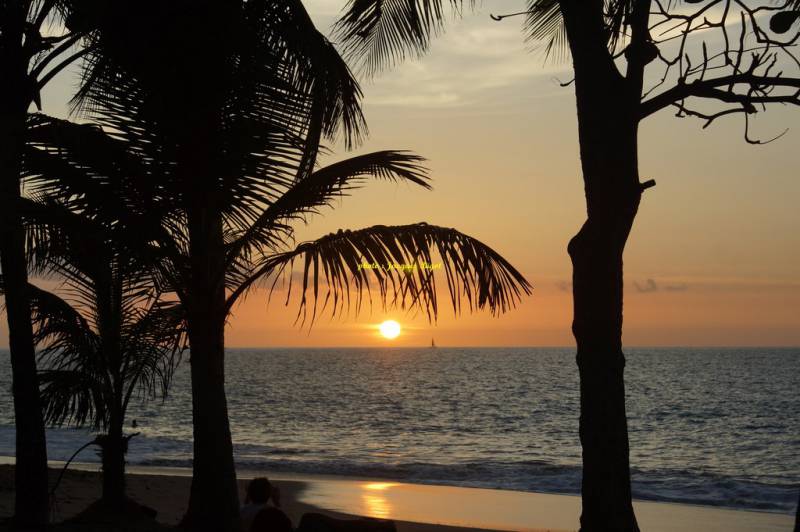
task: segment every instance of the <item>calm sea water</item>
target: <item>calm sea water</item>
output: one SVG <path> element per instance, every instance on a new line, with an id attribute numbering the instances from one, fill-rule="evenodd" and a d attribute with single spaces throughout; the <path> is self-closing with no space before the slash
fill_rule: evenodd
<path id="1" fill-rule="evenodd" d="M 580 485 L 580 448 L 578 442 L 578 384 L 573 350 L 545 348 L 469 348 L 397 349 L 281 349 L 229 350 L 226 380 L 236 457 L 239 467 L 271 471 L 366 476 L 417 482 L 578 494 Z M 800 482 L 800 349 L 729 349 L 667 348 L 628 350 L 627 383 L 633 489 L 636 498 L 787 512 L 794 511 Z M 130 464 L 188 467 L 191 459 L 191 410 L 187 367 L 182 367 L 169 400 L 134 407 L 128 421 L 136 419 L 141 436 L 131 440 Z M 8 352 L 0 352 L 0 455 L 13 455 L 13 419 Z M 54 429 L 48 432 L 50 459 L 63 460 L 92 437 L 84 430 Z M 97 461 L 93 451 L 86 450 L 79 461 Z"/>

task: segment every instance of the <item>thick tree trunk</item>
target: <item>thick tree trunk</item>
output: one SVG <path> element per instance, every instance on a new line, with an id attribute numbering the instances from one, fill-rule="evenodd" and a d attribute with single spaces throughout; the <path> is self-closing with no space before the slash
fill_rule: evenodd
<path id="1" fill-rule="evenodd" d="M 24 526 L 38 526 L 48 521 L 49 507 L 47 462 L 44 425 L 37 378 L 30 305 L 26 289 L 27 285 L 24 233 L 17 206 L 20 190 L 21 157 L 24 146 L 25 124 L 28 100 L 25 91 L 27 76 L 27 64 L 21 45 L 21 27 L 15 27 L 14 21 L 25 22 L 25 12 L 15 12 L 15 8 L 7 5 L 0 15 L 4 17 L 0 47 L 0 73 L 4 79 L 0 86 L 0 259 L 5 285 L 5 306 L 8 320 L 16 431 L 16 485 L 15 521 Z"/>
<path id="2" fill-rule="evenodd" d="M 102 451 L 103 487 L 102 500 L 109 508 L 123 509 L 125 496 L 125 458 L 127 443 L 123 437 L 122 422 L 115 420 L 109 430 L 105 438 Z"/>
<path id="3" fill-rule="evenodd" d="M 225 390 L 224 352 L 225 298 L 223 278 L 224 266 L 224 252 L 221 215 L 216 208 L 201 208 L 189 213 L 189 222 L 191 257 L 191 291 L 189 296 L 188 317 L 191 364 L 194 448 L 193 475 L 189 505 L 183 525 L 193 530 L 226 531 L 240 531 L 239 503 Z"/>
<path id="4" fill-rule="evenodd" d="M 583 450 L 582 502 L 581 532 L 604 531 L 638 531 L 631 501 L 628 440 L 623 370 L 625 362 L 621 347 L 622 289 L 622 251 L 625 239 L 620 234 L 620 227 L 624 222 L 597 221 L 590 218 L 570 243 L 569 250 L 573 264 L 574 315 L 573 330 L 577 345 L 577 361 L 580 377 L 580 438 Z"/>
<path id="5" fill-rule="evenodd" d="M 574 334 L 577 345 L 577 361 L 580 377 L 580 437 L 583 450 L 582 511 L 581 532 L 602 531 L 638 531 L 631 500 L 627 422 L 625 407 L 624 373 L 625 359 L 622 351 L 623 251 L 639 205 L 640 189 L 635 169 L 635 152 L 627 151 L 635 145 L 635 130 L 607 125 L 600 126 L 595 122 L 581 127 L 600 130 L 593 132 L 616 139 L 619 144 L 613 149 L 627 152 L 632 163 L 616 165 L 620 161 L 607 161 L 597 166 L 597 159 L 603 159 L 603 145 L 595 141 L 581 148 L 589 214 L 586 222 L 567 247 L 573 264 Z"/>
<path id="6" fill-rule="evenodd" d="M 624 380 L 625 359 L 622 351 L 623 253 L 639 204 L 640 192 L 636 170 L 635 127 L 624 123 L 624 117 L 617 117 L 618 123 L 613 125 L 584 116 L 581 128 L 594 130 L 583 135 L 581 151 L 589 215 L 586 222 L 567 247 L 573 264 L 574 334 L 577 345 L 577 361 L 580 377 L 580 438 L 583 450 L 583 463 L 581 532 L 601 531 L 630 532 L 639 531 L 632 506 Z M 606 146 L 598 137 L 613 138 L 616 146 Z M 612 158 L 607 150 L 614 149 Z M 619 158 L 620 152 L 628 154 Z"/>
<path id="7" fill-rule="evenodd" d="M 0 209 L 2 213 L 2 235 L 0 239 L 0 254 L 5 286 L 5 303 L 9 332 L 9 346 L 11 362 L 16 433 L 15 506 L 15 522 L 24 526 L 37 526 L 48 522 L 49 508 L 49 498 L 46 441 L 37 375 L 29 299 L 26 292 L 27 280 L 23 230 L 15 209 L 11 205 L 15 197 L 14 190 L 19 195 L 17 182 L 8 188 L 8 168 L 5 164 L 0 171 L 3 182 Z"/>
<path id="8" fill-rule="evenodd" d="M 582 502 L 581 532 L 639 532 L 632 506 L 624 378 L 625 359 L 622 350 L 623 252 L 639 205 L 642 187 L 639 182 L 637 154 L 638 98 L 625 79 L 618 71 L 607 51 L 601 11 L 598 3 L 562 2 L 573 58 L 581 160 L 587 206 L 587 220 L 568 246 L 573 268 L 574 321 L 573 330 L 577 345 L 577 361 L 580 377 L 580 438 L 583 450 Z"/>

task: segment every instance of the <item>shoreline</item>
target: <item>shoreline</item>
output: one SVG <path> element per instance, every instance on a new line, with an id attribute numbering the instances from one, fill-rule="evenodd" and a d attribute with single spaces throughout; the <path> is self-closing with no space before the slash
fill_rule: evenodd
<path id="1" fill-rule="evenodd" d="M 580 511 L 579 496 L 407 483 L 384 479 L 278 473 L 240 469 L 237 473 L 242 498 L 247 480 L 256 476 L 268 476 L 281 490 L 285 509 L 296 525 L 304 512 L 317 511 L 340 517 L 360 516 L 393 519 L 400 532 L 419 532 L 426 530 L 441 532 L 491 531 L 558 532 L 577 530 Z M 641 528 L 654 532 L 750 532 L 780 532 L 792 530 L 794 518 L 790 515 L 763 511 L 739 510 L 678 503 L 633 501 Z M 183 514 L 188 497 L 191 469 L 184 468 L 140 466 L 131 465 L 126 472 L 129 494 L 135 499 L 159 511 L 158 521 L 169 526 L 175 525 Z M 74 515 L 99 496 L 98 463 L 72 463 L 56 495 L 62 519 Z M 13 507 L 13 464 L 0 464 L 0 519 L 8 517 Z M 51 479 L 57 477 L 63 464 L 51 463 Z"/>
<path id="2" fill-rule="evenodd" d="M 277 480 L 313 483 L 318 481 L 373 482 L 462 490 L 480 490 L 491 492 L 523 494 L 563 497 L 579 497 L 579 494 L 553 491 L 524 491 L 511 488 L 474 486 L 400 479 L 396 478 L 365 475 L 358 475 L 277 471 L 270 471 L 266 469 L 255 469 L 248 467 L 236 468 L 238 480 L 248 480 L 262 475 Z M 634 504 L 658 504 L 703 509 L 789 516 L 793 518 L 795 514 L 794 509 L 785 511 L 774 509 L 747 508 L 677 501 L 633 498 Z M 126 464 L 126 475 L 137 475 L 191 477 L 192 471 L 190 467 L 131 464 Z M 70 470 L 93 472 L 99 472 L 101 463 L 97 462 L 85 462 L 75 461 L 70 464 Z M 14 465 L 16 459 L 12 456 L 0 455 L 0 467 L 7 465 Z M 48 467 L 61 470 L 66 462 L 59 460 L 48 460 Z"/>

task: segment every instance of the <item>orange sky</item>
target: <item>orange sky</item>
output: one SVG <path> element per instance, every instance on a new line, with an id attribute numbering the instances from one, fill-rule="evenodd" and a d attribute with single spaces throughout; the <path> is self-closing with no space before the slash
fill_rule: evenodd
<path id="1" fill-rule="evenodd" d="M 364 84 L 365 110 L 372 136 L 357 152 L 381 149 L 412 149 L 429 159 L 434 191 L 373 182 L 300 230 L 301 241 L 338 229 L 423 221 L 457 228 L 491 245 L 513 263 L 535 285 L 535 293 L 515 311 L 496 319 L 485 313 L 454 318 L 442 293 L 442 313 L 436 327 L 394 311 L 333 320 L 324 316 L 310 332 L 292 325 L 297 299 L 286 309 L 278 296 L 267 309 L 264 294 L 255 291 L 231 318 L 227 338 L 229 346 L 427 345 L 434 336 L 438 345 L 570 345 L 571 300 L 567 285 L 571 274 L 565 245 L 583 221 L 584 209 L 572 88 L 561 88 L 556 81 L 570 79 L 565 65 L 543 65 L 542 56 L 530 52 L 519 31 L 519 19 L 494 24 L 487 13 L 523 10 L 524 1 L 487 0 L 478 12 L 452 24 L 424 59 L 407 63 Z M 783 139 L 763 147 L 745 144 L 739 119 L 721 120 L 705 131 L 697 121 L 676 118 L 667 110 L 642 125 L 640 166 L 643 179 L 654 178 L 659 184 L 646 192 L 626 255 L 625 342 L 629 345 L 800 345 L 800 215 L 796 205 L 800 197 L 795 148 L 800 140 L 799 115 L 795 109 L 776 108 L 757 118 L 755 130 L 767 137 L 791 127 Z M 64 75 L 45 93 L 45 111 L 62 115 L 76 79 Z M 306 4 L 324 32 L 345 0 L 307 0 Z M 404 334 L 391 342 L 377 336 L 373 325 L 390 317 L 405 325 Z M 8 343 L 3 330 L 0 344 Z"/>

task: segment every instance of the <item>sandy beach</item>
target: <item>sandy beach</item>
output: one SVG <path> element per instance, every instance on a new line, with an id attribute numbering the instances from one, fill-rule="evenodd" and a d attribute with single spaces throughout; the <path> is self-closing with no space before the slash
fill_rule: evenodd
<path id="1" fill-rule="evenodd" d="M 341 517 L 357 515 L 394 519 L 399 532 L 460 532 L 496 530 L 517 530 L 527 532 L 561 532 L 577 529 L 581 500 L 574 496 L 439 486 L 418 485 L 399 482 L 324 476 L 307 476 L 269 475 L 281 490 L 284 509 L 296 525 L 304 512 L 315 511 Z M 642 501 L 636 501 L 635 506 L 641 529 L 653 532 L 789 532 L 793 522 L 790 515 Z M 176 525 L 185 511 L 190 482 L 189 470 L 132 467 L 128 479 L 128 493 L 134 500 L 158 510 L 157 521 L 167 530 Z M 100 496 L 99 474 L 92 465 L 82 465 L 83 469 L 70 469 L 64 476 L 56 494 L 54 518 L 57 522 L 73 517 Z M 10 516 L 13 509 L 13 464 L 0 465 L 0 521 Z M 259 472 L 240 472 L 240 486 L 243 498 L 246 481 Z M 54 467 L 51 471 L 52 482 L 57 478 L 59 470 Z"/>
<path id="2" fill-rule="evenodd" d="M 167 530 L 178 524 L 185 511 L 191 480 L 183 471 L 174 471 L 178 474 L 146 474 L 138 467 L 137 474 L 127 474 L 127 488 L 129 496 L 138 502 L 157 510 L 157 520 Z M 56 492 L 54 521 L 59 522 L 76 515 L 99 497 L 101 493 L 99 472 L 80 469 L 70 469 L 65 474 Z M 331 511 L 302 502 L 298 496 L 307 488 L 310 482 L 300 480 L 274 479 L 273 483 L 281 489 L 282 507 L 296 525 L 305 512 L 320 512 L 340 518 L 355 517 L 341 512 Z M 14 492 L 13 485 L 14 465 L 0 465 L 0 523 L 13 514 Z M 450 532 L 489 532 L 484 529 L 471 528 L 402 521 L 396 521 L 398 532 L 419 532 L 423 531 Z M 240 498 L 244 500 L 244 492 L 248 479 L 240 478 Z M 59 475 L 60 469 L 50 467 L 51 485 Z M 529 529 L 534 532 L 558 532 L 551 529 Z"/>

